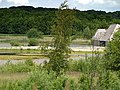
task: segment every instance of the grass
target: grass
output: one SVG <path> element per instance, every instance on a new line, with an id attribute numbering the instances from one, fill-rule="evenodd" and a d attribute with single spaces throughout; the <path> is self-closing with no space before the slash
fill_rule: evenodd
<path id="1" fill-rule="evenodd" d="M 27 45 L 28 41 L 28 39 L 26 35 L 24 34 L 0 34 L 0 42 L 9 43 L 14 40 L 15 42 L 15 40 L 21 43 L 21 45 Z M 89 45 L 91 41 L 90 40 L 76 39 L 77 40 L 74 40 L 73 39 L 72 44 L 82 45 L 86 45 L 84 44 Z M 53 37 L 48 35 L 43 35 L 45 36 L 41 39 L 39 39 L 40 44 L 41 43 L 46 43 L 44 42 L 50 43 L 52 41 Z"/>
<path id="2" fill-rule="evenodd" d="M 35 50 L 30 49 L 28 50 L 24 49 L 26 50 L 14 49 L 0 49 L 1 54 L 2 52 L 5 53 L 3 52 L 8 53 L 6 52 L 11 53 L 16 53 L 16 55 L 0 55 L 0 60 L 25 60 L 32 59 L 30 60 L 37 59 L 41 59 L 46 58 L 44 54 L 42 54 L 40 50 L 35 49 Z M 83 55 L 88 54 L 92 54 L 92 52 L 90 51 L 85 52 L 87 51 L 74 51 L 76 52 L 71 52 L 71 56 L 72 54 L 76 54 L 77 55 L 78 54 L 78 56 L 74 56 L 74 55 L 70 57 L 75 58 L 81 58 L 79 55 L 80 54 L 85 54 Z M 97 52 L 97 54 L 104 54 L 104 52 Z"/>
<path id="3" fill-rule="evenodd" d="M 74 41 L 73 39 L 72 44 L 83 45 L 90 45 L 91 44 L 91 40 L 78 39 L 75 40 Z"/>
<path id="4" fill-rule="evenodd" d="M 29 49 L 23 49 L 25 50 L 21 49 L 0 49 L 0 53 L 15 53 L 18 55 L 0 55 L 0 60 L 19 60 L 34 59 L 45 58 L 45 56 L 43 55 L 41 55 L 41 51 L 36 49 L 35 50 Z M 27 45 L 28 43 L 28 39 L 26 35 L 24 34 L 20 35 L 22 34 L 0 34 L 0 42 L 5 42 L 9 43 L 14 40 L 16 40 L 22 45 Z M 73 40 L 71 44 L 78 45 L 85 45 L 83 44 L 89 45 L 91 41 L 90 40 L 76 39 L 77 40 Z M 48 35 L 44 35 L 44 38 L 40 39 L 39 40 L 40 43 L 48 43 L 52 42 L 53 37 Z M 80 51 L 76 51 L 78 52 L 73 52 L 70 54 L 87 54 L 85 53 L 89 54 L 92 54 L 92 52 Z M 98 52 L 101 54 L 104 52 Z"/>
<path id="5" fill-rule="evenodd" d="M 20 80 L 25 79 L 28 75 L 28 73 L 0 73 L 0 81 L 7 80 Z"/>
<path id="6" fill-rule="evenodd" d="M 37 53 L 38 54 L 42 52 L 38 49 L 0 49 L 0 52 L 10 52 L 19 53 L 17 54 L 22 53 L 35 53 L 33 54 Z"/>
<path id="7" fill-rule="evenodd" d="M 36 59 L 40 59 L 45 58 L 45 56 L 37 55 L 0 55 L 0 60 L 29 60 L 30 59 L 31 60 Z"/>
<path id="8" fill-rule="evenodd" d="M 78 81 L 78 79 L 80 76 L 80 72 L 74 71 L 68 71 L 70 72 L 66 72 L 66 76 L 75 80 L 76 81 Z"/>
<path id="9" fill-rule="evenodd" d="M 0 52 L 9 52 L 13 53 L 11 52 L 16 53 L 23 53 L 36 54 L 41 54 L 41 50 L 37 49 L 0 49 Z M 72 51 L 71 54 L 84 54 L 89 53 L 87 54 L 92 54 L 92 51 Z M 97 53 L 105 53 L 101 51 L 100 51 Z"/>

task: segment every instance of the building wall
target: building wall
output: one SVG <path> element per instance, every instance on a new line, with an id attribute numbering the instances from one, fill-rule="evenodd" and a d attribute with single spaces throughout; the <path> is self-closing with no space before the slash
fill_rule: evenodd
<path id="1" fill-rule="evenodd" d="M 99 46 L 100 45 L 100 41 L 98 40 L 93 40 L 93 45 L 95 46 Z"/>

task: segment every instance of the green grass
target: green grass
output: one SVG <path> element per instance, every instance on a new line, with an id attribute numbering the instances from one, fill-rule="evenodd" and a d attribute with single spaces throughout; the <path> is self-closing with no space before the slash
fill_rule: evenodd
<path id="1" fill-rule="evenodd" d="M 10 43 L 12 41 L 17 41 L 21 43 L 21 45 L 27 45 L 28 43 L 28 39 L 26 35 L 24 34 L 0 34 L 0 42 Z M 90 40 L 76 39 L 77 40 L 73 40 L 72 43 L 72 44 L 83 45 L 90 45 L 91 41 Z M 39 39 L 39 42 L 42 43 L 48 43 L 52 42 L 53 37 L 49 35 L 43 35 L 45 36 L 41 39 Z"/>
<path id="2" fill-rule="evenodd" d="M 25 36 L 25 34 L 0 34 L 0 36 Z"/>
<path id="3" fill-rule="evenodd" d="M 16 53 L 16 55 L 0 55 L 0 60 L 25 60 L 32 59 L 30 60 L 37 59 L 41 59 L 46 58 L 46 54 L 45 56 L 41 51 L 41 50 L 34 49 L 36 50 L 31 49 L 25 50 L 27 49 L 22 50 L 18 49 L 0 49 L 1 54 L 2 52 L 5 53 Z M 72 50 L 71 54 L 92 54 L 92 52 L 90 51 L 86 51 L 88 52 L 84 51 L 77 51 L 73 52 Z M 97 52 L 97 54 L 104 54 L 104 52 Z M 77 58 L 77 57 L 80 58 L 80 56 L 76 56 L 74 57 L 73 55 L 72 58 Z"/>
<path id="4" fill-rule="evenodd" d="M 19 53 L 17 54 L 22 53 L 35 53 L 33 54 L 37 53 L 38 54 L 42 52 L 38 49 L 0 49 L 0 52 L 9 52 L 13 53 L 11 52 L 15 53 Z"/>
<path id="5" fill-rule="evenodd" d="M 46 57 L 42 55 L 43 56 L 39 55 L 0 55 L 0 60 L 29 60 L 38 59 L 42 59 Z"/>
<path id="6" fill-rule="evenodd" d="M 73 39 L 72 44 L 83 45 L 91 45 L 91 40 L 78 39 L 75 40 L 74 41 Z"/>

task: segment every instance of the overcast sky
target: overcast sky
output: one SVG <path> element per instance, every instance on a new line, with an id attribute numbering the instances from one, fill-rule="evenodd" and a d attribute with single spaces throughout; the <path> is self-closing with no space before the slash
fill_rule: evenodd
<path id="1" fill-rule="evenodd" d="M 80 10 L 89 10 L 93 9 L 95 10 L 99 10 L 108 11 L 106 12 L 111 11 L 120 11 L 120 0 L 68 0 L 68 4 L 70 7 L 71 8 L 75 8 L 75 7 Z M 13 6 L 27 5 L 37 7 L 43 7 L 54 8 L 58 8 L 59 6 L 64 0 L 0 0 L 0 8 L 8 7 Z"/>

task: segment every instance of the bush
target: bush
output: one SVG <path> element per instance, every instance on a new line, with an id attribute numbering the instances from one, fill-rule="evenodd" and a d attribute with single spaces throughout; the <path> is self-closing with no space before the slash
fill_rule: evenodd
<path id="1" fill-rule="evenodd" d="M 65 85 L 67 78 L 63 76 L 61 76 L 57 78 L 56 79 L 56 74 L 54 72 L 50 72 L 48 75 L 48 72 L 43 70 L 38 70 L 31 72 L 29 76 L 29 77 L 24 80 L 18 81 L 8 81 L 2 82 L 2 84 L 0 86 L 0 90 L 65 90 Z"/>
<path id="2" fill-rule="evenodd" d="M 26 80 L 24 81 L 22 86 L 23 90 L 65 90 L 65 85 L 64 84 L 66 80 L 67 79 L 63 76 L 59 76 L 61 77 L 56 78 L 56 74 L 54 72 L 50 72 L 49 75 L 47 71 L 42 70 L 40 71 L 41 70 L 32 72 L 31 73 L 30 77 Z"/>
<path id="3" fill-rule="evenodd" d="M 83 60 L 73 61 L 71 60 L 69 63 L 69 69 L 70 71 L 74 71 L 87 72 L 89 71 L 90 63 L 90 61 Z"/>
<path id="4" fill-rule="evenodd" d="M 112 40 L 112 41 L 109 42 L 105 51 L 105 57 L 106 61 L 105 59 L 106 63 L 106 68 L 111 70 L 118 71 L 120 70 L 120 31 L 116 33 L 115 34 Z"/>
<path id="5" fill-rule="evenodd" d="M 42 35 L 43 33 L 39 31 L 36 30 L 38 29 L 33 28 L 31 29 L 27 32 L 27 37 L 30 38 L 42 38 Z"/>
<path id="6" fill-rule="evenodd" d="M 20 43 L 17 41 L 12 41 L 10 42 L 11 46 L 20 46 Z"/>
<path id="7" fill-rule="evenodd" d="M 37 46 L 39 43 L 37 39 L 33 38 L 32 38 L 30 39 L 29 40 L 29 46 Z"/>
<path id="8" fill-rule="evenodd" d="M 39 67 L 39 66 L 34 64 L 31 60 L 25 60 L 27 61 L 15 64 L 11 63 L 10 61 L 5 64 L 6 65 L 0 66 L 0 73 L 6 72 L 5 73 L 7 72 L 8 73 L 24 72 L 29 72 L 33 71 L 40 68 Z"/>

